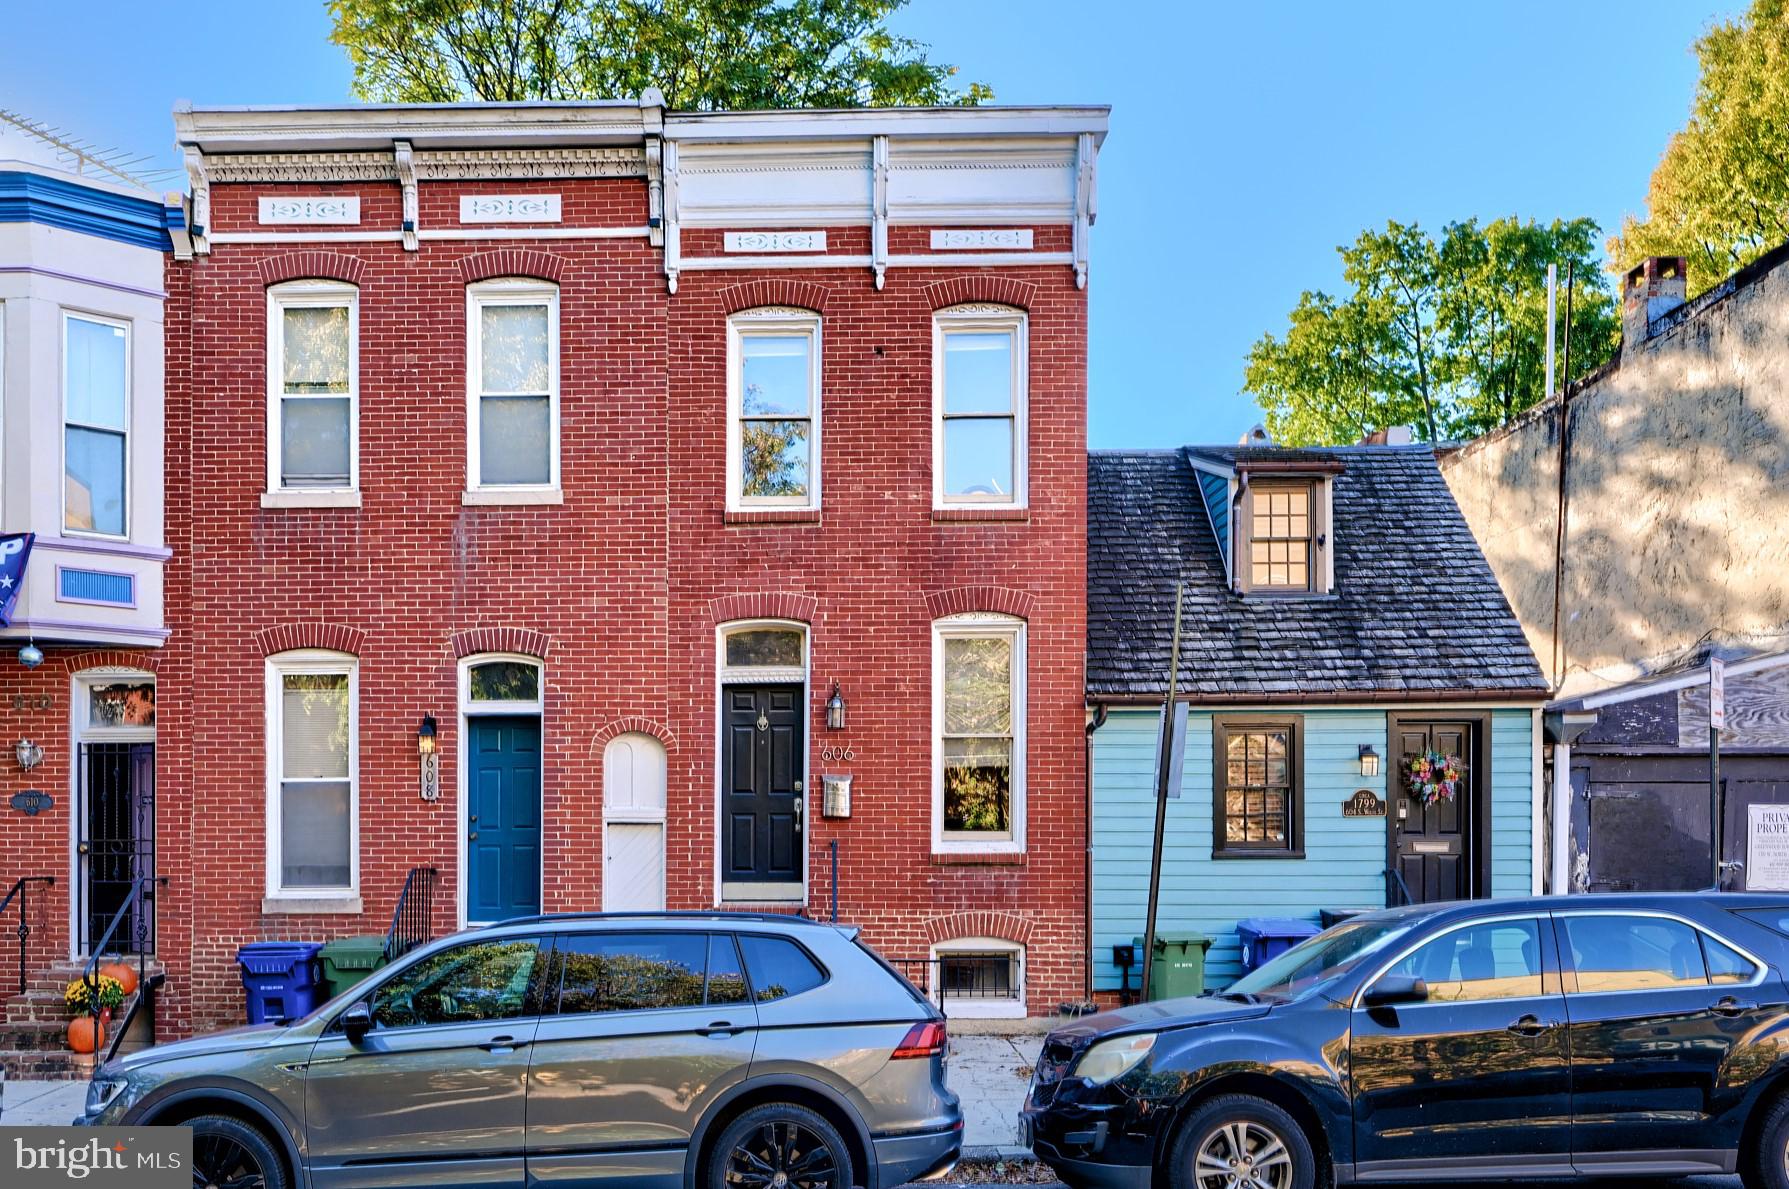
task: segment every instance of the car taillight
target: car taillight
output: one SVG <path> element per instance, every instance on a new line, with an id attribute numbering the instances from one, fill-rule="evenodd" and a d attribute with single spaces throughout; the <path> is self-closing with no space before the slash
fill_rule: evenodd
<path id="1" fill-rule="evenodd" d="M 930 1021 L 914 1025 L 892 1052 L 890 1059 L 927 1058 L 944 1052 L 947 1041 L 947 1028 L 943 1021 Z"/>

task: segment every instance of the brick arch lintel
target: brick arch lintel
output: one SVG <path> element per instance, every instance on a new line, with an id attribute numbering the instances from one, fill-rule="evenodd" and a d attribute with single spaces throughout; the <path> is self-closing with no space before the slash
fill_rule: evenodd
<path id="1" fill-rule="evenodd" d="M 1008 615 L 1027 620 L 1031 618 L 1034 598 L 1029 592 L 991 585 L 972 585 L 955 587 L 929 593 L 925 597 L 928 617 L 934 620 L 953 615 L 974 612 L 989 612 Z"/>
<path id="2" fill-rule="evenodd" d="M 1029 311 L 1036 298 L 1038 290 L 1037 284 L 1009 277 L 974 274 L 967 274 L 937 281 L 925 286 L 923 293 L 930 309 L 937 310 L 964 303 L 983 302 L 1011 306 Z"/>
<path id="3" fill-rule="evenodd" d="M 731 314 L 753 308 L 767 306 L 791 306 L 823 314 L 831 291 L 827 287 L 813 282 L 787 278 L 766 278 L 729 286 L 719 291 L 718 296 L 726 313 Z"/>
<path id="4" fill-rule="evenodd" d="M 676 750 L 677 743 L 675 733 L 668 727 L 656 720 L 642 716 L 627 716 L 612 720 L 600 728 L 593 737 L 590 755 L 592 759 L 599 759 L 607 743 L 624 734 L 644 734 L 656 739 L 664 746 L 667 752 Z"/>
<path id="5" fill-rule="evenodd" d="M 464 629 L 453 633 L 449 639 L 456 660 L 480 653 L 512 653 L 546 660 L 551 646 L 551 639 L 546 633 L 531 629 L 507 626 L 490 626 Z"/>
<path id="6" fill-rule="evenodd" d="M 709 620 L 714 625 L 743 620 L 788 620 L 806 624 L 812 623 L 817 610 L 817 596 L 788 592 L 762 592 L 734 594 L 715 598 L 709 602 Z"/>
<path id="7" fill-rule="evenodd" d="M 460 258 L 460 268 L 463 281 L 469 284 L 480 281 L 504 277 L 529 277 L 556 283 L 560 281 L 566 263 L 564 258 L 547 252 L 520 248 L 503 248 L 473 254 Z"/>
<path id="8" fill-rule="evenodd" d="M 312 250 L 280 253 L 263 258 L 257 266 L 258 276 L 263 287 L 286 281 L 302 279 L 325 279 L 339 281 L 359 286 L 366 270 L 365 261 L 356 256 L 324 250 Z"/>
<path id="9" fill-rule="evenodd" d="M 61 658 L 60 663 L 64 672 L 71 675 L 91 670 L 105 668 L 129 668 L 153 673 L 157 671 L 160 659 L 158 655 L 146 652 L 107 649 L 85 651 L 71 654 Z"/>
<path id="10" fill-rule="evenodd" d="M 928 919 L 924 926 L 928 942 L 932 945 L 961 938 L 987 937 L 1023 945 L 1029 944 L 1034 928 L 1033 920 L 1010 913 L 997 911 L 975 911 L 949 914 Z"/>
<path id="11" fill-rule="evenodd" d="M 323 622 L 308 622 L 274 626 L 255 633 L 254 638 L 263 657 L 298 649 L 321 649 L 359 656 L 367 634 L 361 629 L 346 625 Z"/>

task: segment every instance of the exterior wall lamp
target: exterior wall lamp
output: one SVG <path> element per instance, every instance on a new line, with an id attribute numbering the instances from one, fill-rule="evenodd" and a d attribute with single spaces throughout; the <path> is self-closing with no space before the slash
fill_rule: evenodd
<path id="1" fill-rule="evenodd" d="M 1359 749 L 1359 760 L 1361 775 L 1369 777 L 1377 776 L 1380 772 L 1380 758 L 1372 744 L 1360 744 Z"/>
<path id="2" fill-rule="evenodd" d="M 21 769 L 29 771 L 36 767 L 43 759 L 43 751 L 42 746 L 27 738 L 22 738 L 15 745 L 15 756 Z"/>
<path id="3" fill-rule="evenodd" d="M 826 703 L 826 725 L 829 730 L 842 730 L 846 728 L 847 718 L 847 704 L 841 693 L 839 683 L 834 681 L 830 695 Z"/>
<path id="4" fill-rule="evenodd" d="M 425 714 L 417 731 L 417 742 L 420 772 L 420 795 L 423 800 L 431 802 L 438 800 L 440 794 L 439 781 L 439 758 L 437 748 L 437 722 L 433 716 Z"/>
<path id="5" fill-rule="evenodd" d="M 41 649 L 37 647 L 33 641 L 20 648 L 17 655 L 19 662 L 28 669 L 34 669 L 43 663 L 44 655 Z"/>

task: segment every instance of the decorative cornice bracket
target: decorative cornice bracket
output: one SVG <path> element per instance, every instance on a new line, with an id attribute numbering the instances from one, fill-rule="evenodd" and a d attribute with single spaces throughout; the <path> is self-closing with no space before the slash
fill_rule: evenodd
<path id="1" fill-rule="evenodd" d="M 411 142 L 399 141 L 394 144 L 395 166 L 402 193 L 402 233 L 404 250 L 413 252 L 418 250 L 419 208 L 415 163 Z"/>
<path id="2" fill-rule="evenodd" d="M 1095 186 L 1095 171 L 1096 149 L 1092 133 L 1083 133 L 1077 136 L 1075 214 L 1073 241 L 1074 268 L 1077 288 L 1085 289 L 1088 277 L 1089 247 L 1089 230 L 1096 215 Z"/>
<path id="3" fill-rule="evenodd" d="M 191 208 L 188 219 L 194 253 L 208 254 L 210 249 L 208 238 L 209 224 L 209 181 L 203 154 L 197 146 L 187 145 L 184 149 L 185 166 L 191 192 Z"/>
<path id="4" fill-rule="evenodd" d="M 648 223 L 650 244 L 655 247 L 662 247 L 665 241 L 664 214 L 665 201 L 664 190 L 663 146 L 662 137 L 650 136 L 646 139 L 645 154 L 649 212 Z"/>
<path id="5" fill-rule="evenodd" d="M 888 201 L 889 143 L 886 134 L 873 137 L 872 236 L 872 264 L 875 288 L 879 291 L 884 288 L 888 259 Z"/>
<path id="6" fill-rule="evenodd" d="M 675 141 L 665 141 L 663 145 L 663 229 L 664 267 L 669 294 L 676 294 L 681 266 L 681 250 L 679 216 L 679 173 L 677 145 Z"/>

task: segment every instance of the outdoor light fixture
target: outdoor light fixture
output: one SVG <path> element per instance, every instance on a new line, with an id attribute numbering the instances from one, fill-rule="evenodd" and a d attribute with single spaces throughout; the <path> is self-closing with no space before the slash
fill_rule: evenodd
<path id="1" fill-rule="evenodd" d="M 835 681 L 829 698 L 826 703 L 826 725 L 829 730 L 845 730 L 847 704 L 841 693 L 839 683 Z"/>
<path id="2" fill-rule="evenodd" d="M 20 648 L 17 655 L 19 662 L 28 669 L 33 669 L 41 665 L 44 659 L 44 653 L 32 642 Z"/>
<path id="3" fill-rule="evenodd" d="M 28 771 L 36 767 L 43 760 L 43 749 L 40 745 L 29 739 L 20 739 L 15 746 L 15 754 L 20 767 L 24 770 Z"/>
<path id="4" fill-rule="evenodd" d="M 420 773 L 420 795 L 423 800 L 431 802 L 438 800 L 440 794 L 439 783 L 439 757 L 437 751 L 437 721 L 432 715 L 425 715 L 417 731 L 417 739 Z"/>
<path id="5" fill-rule="evenodd" d="M 1370 777 L 1379 775 L 1380 770 L 1380 757 L 1375 750 L 1372 744 L 1360 744 L 1359 749 L 1359 760 L 1361 775 Z"/>

